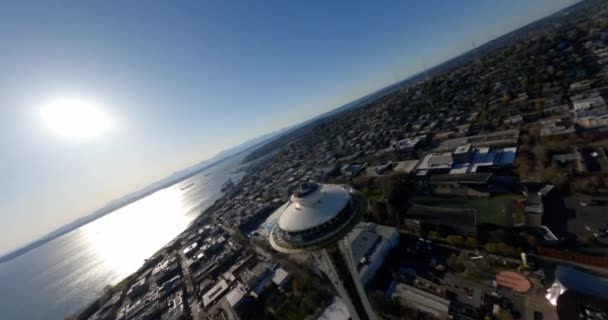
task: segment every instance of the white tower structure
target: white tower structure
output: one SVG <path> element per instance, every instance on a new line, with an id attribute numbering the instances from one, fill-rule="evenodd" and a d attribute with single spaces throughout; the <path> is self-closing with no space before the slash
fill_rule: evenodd
<path id="1" fill-rule="evenodd" d="M 293 194 L 288 202 L 278 209 L 279 218 L 270 235 L 270 242 L 273 248 L 284 253 L 311 253 L 317 261 L 320 268 L 327 276 L 345 303 L 353 320 L 375 320 L 376 318 L 360 280 L 352 252 L 350 243 L 344 238 L 359 222 L 367 209 L 367 201 L 361 194 L 347 186 L 310 183 L 303 183 Z"/>

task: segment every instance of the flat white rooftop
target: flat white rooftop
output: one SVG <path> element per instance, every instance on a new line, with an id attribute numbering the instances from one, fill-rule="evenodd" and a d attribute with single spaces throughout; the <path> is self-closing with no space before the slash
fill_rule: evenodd
<path id="1" fill-rule="evenodd" d="M 345 304 L 341 298 L 335 297 L 331 305 L 328 306 L 319 317 L 318 320 L 350 320 L 350 315 Z"/>

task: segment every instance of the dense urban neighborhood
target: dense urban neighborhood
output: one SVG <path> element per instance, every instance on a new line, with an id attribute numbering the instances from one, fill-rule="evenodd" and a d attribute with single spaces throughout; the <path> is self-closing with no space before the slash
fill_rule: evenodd
<path id="1" fill-rule="evenodd" d="M 608 319 L 608 39 L 608 3 L 589 0 L 527 27 L 505 42 L 476 48 L 457 64 L 421 73 L 416 81 L 406 82 L 348 109 L 322 117 L 283 134 L 249 154 L 239 169 L 244 178 L 224 184 L 224 196 L 203 212 L 187 230 L 146 261 L 142 267 L 72 318 L 77 319 L 350 319 L 352 315 L 311 254 L 285 254 L 274 249 L 268 241 L 283 207 L 304 182 L 351 186 L 365 197 L 367 205 L 362 221 L 346 237 L 360 281 L 378 319 Z"/>

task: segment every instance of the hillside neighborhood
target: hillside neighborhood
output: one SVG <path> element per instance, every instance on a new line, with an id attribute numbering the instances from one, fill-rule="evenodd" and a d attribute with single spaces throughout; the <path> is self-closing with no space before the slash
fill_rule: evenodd
<path id="1" fill-rule="evenodd" d="M 367 211 L 356 232 L 348 234 L 361 282 L 379 319 L 608 319 L 608 69 L 608 5 L 603 2 L 585 2 L 550 22 L 521 34 L 518 40 L 473 57 L 450 70 L 392 90 L 374 100 L 316 121 L 264 146 L 248 156 L 242 164 L 243 180 L 225 184 L 224 196 L 203 212 L 186 231 L 145 262 L 139 270 L 72 318 L 81 319 L 350 319 L 346 307 L 315 264 L 315 260 L 305 255 L 289 256 L 273 250 L 267 242 L 279 209 L 303 182 L 349 185 L 367 197 Z"/>

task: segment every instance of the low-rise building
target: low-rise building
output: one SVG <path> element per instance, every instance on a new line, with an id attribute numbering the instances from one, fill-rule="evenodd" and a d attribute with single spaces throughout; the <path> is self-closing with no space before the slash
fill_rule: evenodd
<path id="1" fill-rule="evenodd" d="M 419 162 L 417 167 L 417 171 L 426 171 L 430 173 L 446 173 L 450 171 L 454 162 L 454 160 L 451 152 L 445 152 L 443 153 L 433 153 L 425 155 Z"/>
<path id="2" fill-rule="evenodd" d="M 570 134 L 576 132 L 576 130 L 574 126 L 565 122 L 562 118 L 556 118 L 552 119 L 548 119 L 541 121 L 541 125 L 540 134 L 541 138 L 545 137 L 549 137 L 561 135 L 565 135 Z"/>
<path id="3" fill-rule="evenodd" d="M 171 279 L 181 274 L 181 268 L 175 257 L 173 257 L 165 260 L 157 265 L 152 272 L 152 276 L 158 286 L 162 286 L 162 284 Z"/>
<path id="4" fill-rule="evenodd" d="M 126 296 L 132 299 L 136 298 L 144 293 L 148 290 L 148 283 L 146 282 L 146 278 L 141 278 L 135 282 L 129 289 Z"/>
<path id="5" fill-rule="evenodd" d="M 428 182 L 432 190 L 435 195 L 450 196 L 463 196 L 484 197 L 488 197 L 492 195 L 493 191 L 492 185 L 489 183 L 492 177 L 492 173 L 467 173 L 463 174 L 447 174 L 433 175 Z"/>
<path id="6" fill-rule="evenodd" d="M 362 283 L 367 283 L 376 273 L 383 263 L 389 251 L 398 244 L 399 238 L 399 234 L 396 228 L 369 223 L 360 223 L 358 227 L 349 234 L 348 238 L 351 244 L 354 262 L 356 261 L 359 274 Z"/>
<path id="7" fill-rule="evenodd" d="M 396 162 L 394 167 L 393 168 L 393 172 L 400 173 L 410 174 L 417 166 L 419 162 L 419 160 L 406 160 L 408 161 L 404 161 Z"/>
<path id="8" fill-rule="evenodd" d="M 454 150 L 460 146 L 468 144 L 475 148 L 482 147 L 492 147 L 496 148 L 501 147 L 508 147 L 517 146 L 519 137 L 519 129 L 512 129 L 508 130 L 473 136 L 452 139 L 443 141 L 435 148 L 435 152 L 442 152 Z"/>
<path id="9" fill-rule="evenodd" d="M 204 294 L 203 295 L 202 300 L 204 308 L 208 308 L 209 307 L 216 302 L 228 291 L 229 287 L 228 283 L 224 280 L 222 279 L 214 286 L 210 289 Z"/>
<path id="10" fill-rule="evenodd" d="M 401 152 L 406 153 L 410 153 L 416 150 L 416 149 L 420 144 L 423 138 L 424 137 L 414 137 L 410 138 L 406 138 L 401 140 L 394 143 L 393 148 L 398 151 Z"/>
<path id="11" fill-rule="evenodd" d="M 576 119 L 581 118 L 593 116 L 600 116 L 606 114 L 608 109 L 606 104 L 604 100 L 601 96 L 596 96 L 586 99 L 578 100 L 573 102 L 573 111 Z"/>
<path id="12" fill-rule="evenodd" d="M 582 155 L 578 152 L 572 152 L 574 153 L 559 154 L 552 156 L 552 162 L 556 164 L 558 167 L 566 169 L 572 169 L 578 171 L 584 171 L 584 165 Z"/>
<path id="13" fill-rule="evenodd" d="M 396 299 L 401 303 L 408 306 L 430 315 L 435 319 L 444 320 L 449 319 L 449 308 L 450 302 L 448 299 L 433 294 L 403 283 L 392 283 L 389 289 L 389 294 L 392 298 Z"/>
<path id="14" fill-rule="evenodd" d="M 278 267 L 274 269 L 272 281 L 277 287 L 282 288 L 289 282 L 289 273 L 285 270 L 282 268 Z"/>
<path id="15" fill-rule="evenodd" d="M 590 89 L 592 84 L 590 80 L 584 80 L 576 82 L 575 82 L 571 84 L 569 88 L 570 88 L 571 91 L 582 91 Z"/>
<path id="16" fill-rule="evenodd" d="M 513 125 L 521 124 L 523 121 L 523 115 L 519 114 L 520 115 L 516 115 L 508 117 L 504 119 L 504 123 L 510 124 Z"/>
<path id="17" fill-rule="evenodd" d="M 160 319 L 163 320 L 185 320 L 190 318 L 186 310 L 185 304 L 187 303 L 181 291 L 177 292 L 167 300 L 167 309 L 161 314 Z"/>
<path id="18" fill-rule="evenodd" d="M 226 299 L 231 308 L 236 311 L 246 300 L 249 292 L 249 288 L 245 285 L 239 282 L 238 282 L 235 287 L 226 294 Z"/>
<path id="19" fill-rule="evenodd" d="M 327 307 L 325 309 L 322 314 L 316 320 L 350 320 L 351 318 L 347 308 L 343 300 L 337 297 L 335 297 L 331 304 Z"/>

